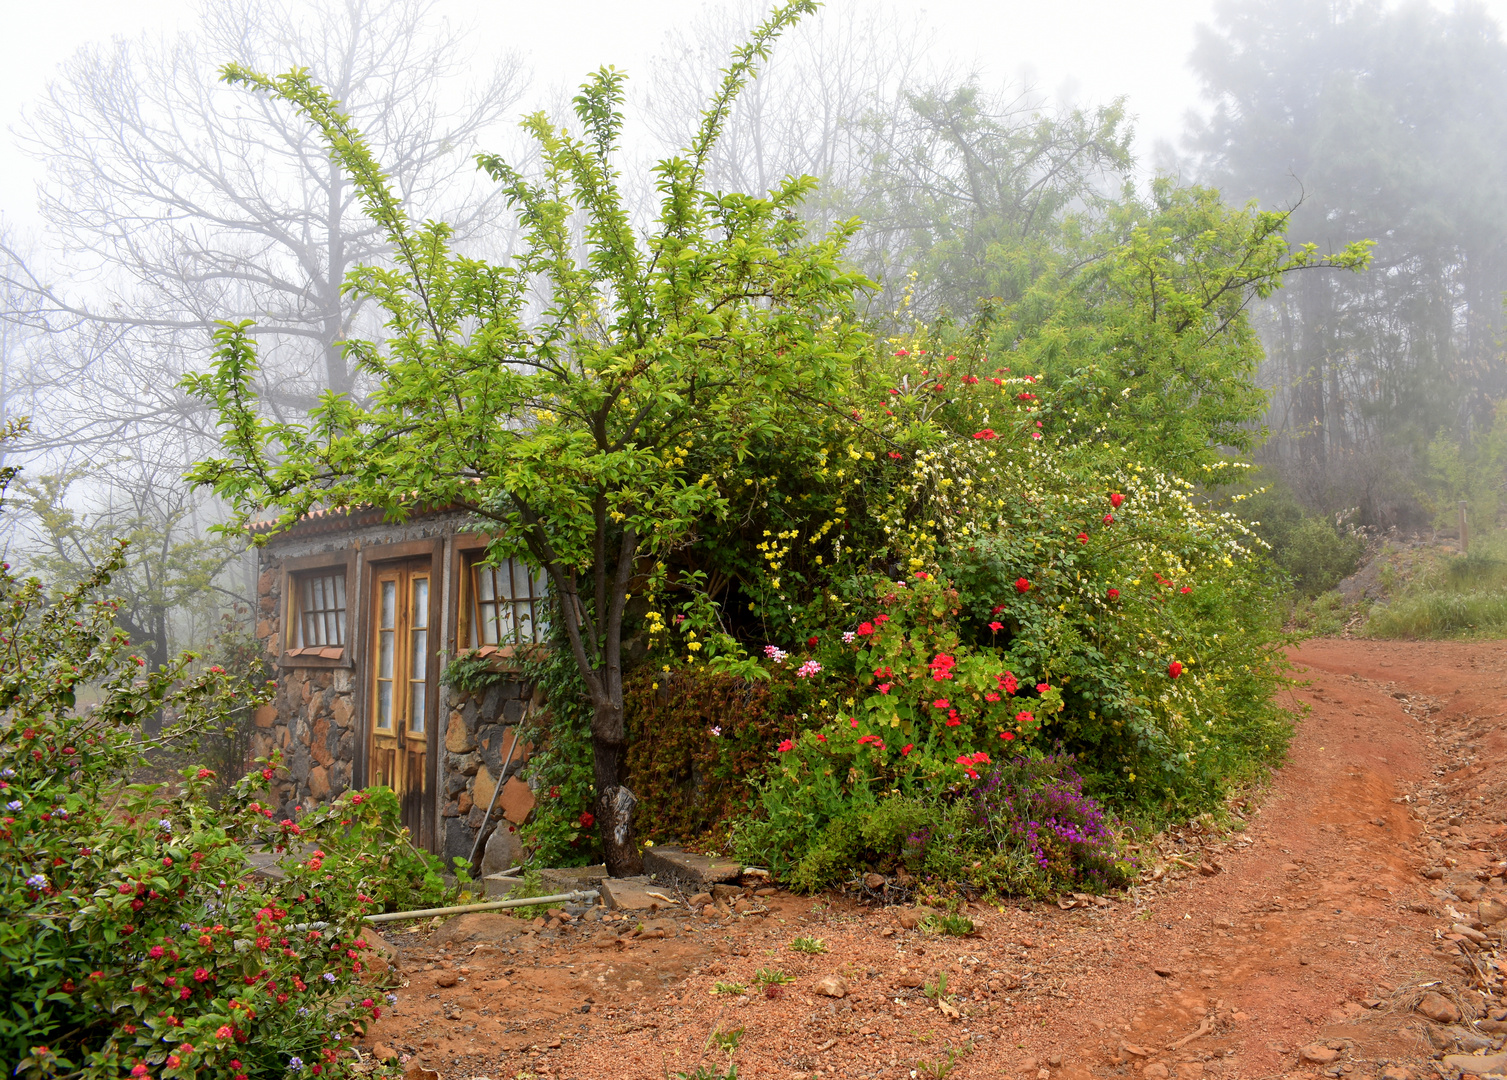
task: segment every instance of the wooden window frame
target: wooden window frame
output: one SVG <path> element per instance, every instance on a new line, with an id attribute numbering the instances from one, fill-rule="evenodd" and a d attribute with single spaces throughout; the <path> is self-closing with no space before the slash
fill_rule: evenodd
<path id="1" fill-rule="evenodd" d="M 360 606 L 355 593 L 355 551 L 349 550 L 283 559 L 281 565 L 281 592 L 282 624 L 280 628 L 278 666 L 288 668 L 352 668 L 354 664 L 355 644 L 361 631 Z M 299 649 L 293 647 L 299 619 L 299 582 L 309 576 L 325 576 L 343 574 L 345 581 L 346 616 L 345 642 L 337 655 L 330 655 L 331 647 Z"/>
<path id="2" fill-rule="evenodd" d="M 489 536 L 473 533 L 455 535 L 451 587 L 455 602 L 455 614 L 448 631 L 452 645 L 452 653 L 457 656 L 475 653 L 486 656 L 496 671 L 520 671 L 527 660 L 541 657 L 547 653 L 548 647 L 544 642 L 519 645 L 479 646 L 470 640 L 470 625 L 473 603 L 473 570 L 475 563 L 485 556 L 485 550 L 492 540 Z"/>

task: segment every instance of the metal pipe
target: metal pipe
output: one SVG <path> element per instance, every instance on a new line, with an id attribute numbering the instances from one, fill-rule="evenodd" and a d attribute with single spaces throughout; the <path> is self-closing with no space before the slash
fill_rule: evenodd
<path id="1" fill-rule="evenodd" d="M 383 923 L 474 912 L 552 903 L 565 903 L 590 898 L 597 899 L 601 897 L 597 890 L 579 890 L 570 892 L 539 897 L 522 898 L 448 907 L 376 914 L 365 916 L 364 921 L 371 923 Z"/>
<path id="2" fill-rule="evenodd" d="M 514 735 L 506 757 L 503 762 L 486 815 L 478 830 L 477 837 L 467 863 L 473 871 L 477 868 L 476 859 L 482 845 L 484 837 L 488 835 L 487 827 L 503 786 L 520 733 L 521 722 L 514 725 Z"/>

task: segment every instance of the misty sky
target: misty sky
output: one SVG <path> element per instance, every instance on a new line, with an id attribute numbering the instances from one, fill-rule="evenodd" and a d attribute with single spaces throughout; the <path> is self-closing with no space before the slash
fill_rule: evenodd
<path id="1" fill-rule="evenodd" d="M 1138 120 L 1140 151 L 1146 157 L 1157 138 L 1176 139 L 1185 110 L 1196 105 L 1197 86 L 1185 67 L 1195 24 L 1210 17 L 1212 0 L 931 0 L 923 4 L 892 4 L 903 15 L 920 14 L 950 55 L 935 57 L 1004 81 L 1028 74 L 1046 92 L 1069 88 L 1079 101 L 1093 103 L 1125 93 Z M 607 63 L 647 76 L 649 58 L 661 50 L 665 28 L 683 23 L 717 0 L 461 0 L 441 0 L 440 9 L 454 22 L 478 26 L 480 57 L 514 48 L 534 67 L 533 99 L 547 86 L 576 83 L 586 71 Z M 0 211 L 6 220 L 28 227 L 39 166 L 17 152 L 9 131 L 25 105 L 40 92 L 60 61 L 85 43 L 146 32 L 168 34 L 192 24 L 195 0 L 52 0 L 46 4 L 7 0 L 0 80 L 0 113 L 5 131 L 4 151 L 0 153 Z M 1500 21 L 1507 16 L 1507 0 L 1490 0 L 1485 5 Z M 836 0 L 828 17 L 855 0 Z"/>

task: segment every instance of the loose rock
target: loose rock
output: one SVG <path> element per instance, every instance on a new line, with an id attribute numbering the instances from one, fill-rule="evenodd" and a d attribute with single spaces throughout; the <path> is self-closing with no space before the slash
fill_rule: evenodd
<path id="1" fill-rule="evenodd" d="M 1332 1064 L 1341 1057 L 1341 1053 L 1322 1044 L 1311 1044 L 1300 1048 L 1299 1053 L 1299 1059 L 1305 1062 L 1325 1066 Z"/>
<path id="2" fill-rule="evenodd" d="M 435 973 L 434 978 L 434 983 L 437 987 L 444 988 L 454 987 L 458 981 L 458 976 L 454 971 L 446 970 L 440 970 Z"/>
<path id="3" fill-rule="evenodd" d="M 1416 1007 L 1416 1011 L 1427 1018 L 1439 1023 L 1453 1023 L 1461 1020 L 1461 1013 L 1458 1007 L 1453 1002 L 1436 992 L 1430 991 L 1421 999 Z"/>
<path id="4" fill-rule="evenodd" d="M 1165 1080 L 1169 1075 L 1169 1071 L 1166 1065 L 1159 1063 L 1151 1063 L 1146 1066 L 1141 1074 L 1149 1080 Z"/>
<path id="5" fill-rule="evenodd" d="M 1491 1055 L 1447 1055 L 1443 1059 L 1444 1068 L 1448 1071 L 1473 1074 L 1479 1076 L 1507 1073 L 1507 1052 Z"/>
<path id="6" fill-rule="evenodd" d="M 813 988 L 816 993 L 833 998 L 843 998 L 850 992 L 846 981 L 838 975 L 833 974 L 822 977 L 815 983 Z"/>
<path id="7" fill-rule="evenodd" d="M 864 879 L 864 883 L 867 888 L 872 891 L 876 891 L 881 889 L 886 885 L 886 880 L 883 875 L 876 873 L 869 873 Z"/>

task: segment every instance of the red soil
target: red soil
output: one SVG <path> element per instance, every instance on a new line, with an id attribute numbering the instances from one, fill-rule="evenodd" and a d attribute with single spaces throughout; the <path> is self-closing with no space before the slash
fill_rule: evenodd
<path id="1" fill-rule="evenodd" d="M 1428 1023 L 1412 1007 L 1431 988 L 1482 1018 L 1506 1005 L 1490 941 L 1474 957 L 1495 996 L 1488 996 L 1459 944 L 1442 936 L 1475 918 L 1477 894 L 1507 899 L 1501 876 L 1507 836 L 1507 642 L 1383 643 L 1321 639 L 1295 652 L 1302 680 L 1293 703 L 1307 706 L 1287 762 L 1237 830 L 1165 836 L 1140 885 L 1108 907 L 1030 904 L 969 910 L 981 933 L 952 939 L 901 928 L 898 909 L 777 894 L 764 914 L 704 919 L 683 915 L 646 924 L 673 936 L 623 936 L 637 921 L 540 930 L 504 915 L 465 916 L 440 929 L 388 935 L 400 950 L 398 1001 L 363 1041 L 451 1080 L 524 1077 L 662 1079 L 728 1060 L 708 1045 L 710 1032 L 742 1028 L 735 1059 L 740 1077 L 1013 1077 L 1076 1080 L 1092 1076 L 1265 1077 L 1287 1073 L 1371 1076 L 1390 1068 L 1432 1075 L 1435 1046 L 1461 1030 Z M 757 970 L 779 968 L 795 978 L 778 996 L 713 994 L 717 982 L 752 984 Z M 918 986 L 944 972 L 960 1016 L 946 1016 Z M 788 948 L 795 936 L 821 937 L 830 951 L 811 957 Z M 816 992 L 818 978 L 844 976 L 850 992 L 839 1000 Z M 1317 1045 L 1340 1052 L 1332 1064 L 1301 1062 L 1299 1050 Z"/>

